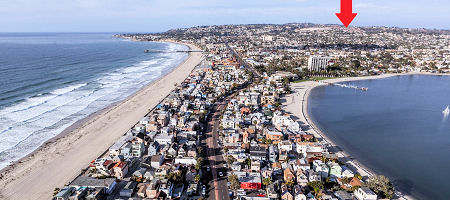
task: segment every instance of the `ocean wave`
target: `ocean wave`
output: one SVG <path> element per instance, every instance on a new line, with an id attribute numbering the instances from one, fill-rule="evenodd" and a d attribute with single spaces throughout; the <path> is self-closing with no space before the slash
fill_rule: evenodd
<path id="1" fill-rule="evenodd" d="M 67 85 L 49 92 L 44 93 L 31 96 L 16 104 L 0 109 L 0 168 L 4 167 L 10 162 L 18 159 L 31 152 L 44 142 L 58 134 L 70 125 L 94 112 L 100 110 L 113 103 L 125 98 L 145 85 L 156 79 L 173 68 L 176 65 L 182 62 L 188 56 L 184 53 L 173 53 L 162 55 L 151 59 L 142 61 L 124 68 L 101 74 L 96 78 L 80 83 Z M 171 44 L 167 47 L 176 50 L 180 50 L 185 48 L 184 46 Z"/>

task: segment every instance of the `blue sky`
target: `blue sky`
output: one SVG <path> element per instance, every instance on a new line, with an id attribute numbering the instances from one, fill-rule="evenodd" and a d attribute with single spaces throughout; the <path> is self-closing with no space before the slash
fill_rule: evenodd
<path id="1" fill-rule="evenodd" d="M 340 0 L 334 0 L 0 0 L 0 32 L 157 32 L 175 28 L 206 25 L 262 23 L 277 23 L 304 22 L 334 24 L 341 23 L 335 15 L 340 9 Z M 371 26 L 395 26 L 402 27 L 450 29 L 450 0 L 353 0 L 354 10 L 358 15 L 352 25 Z"/>

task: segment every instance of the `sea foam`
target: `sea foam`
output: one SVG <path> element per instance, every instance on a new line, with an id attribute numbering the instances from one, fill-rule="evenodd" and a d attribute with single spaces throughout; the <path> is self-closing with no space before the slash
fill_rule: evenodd
<path id="1" fill-rule="evenodd" d="M 22 157 L 31 152 L 46 141 L 57 135 L 72 124 L 94 112 L 100 110 L 113 103 L 124 99 L 144 86 L 170 70 L 185 59 L 187 55 L 184 53 L 171 53 L 167 54 L 162 54 L 153 59 L 139 62 L 130 66 L 101 74 L 97 77 L 85 82 L 78 83 L 62 87 L 54 90 L 48 93 L 31 96 L 16 104 L 0 109 L 0 169 L 6 166 L 11 162 L 17 160 Z M 166 50 L 170 51 L 184 49 L 187 47 L 170 43 Z"/>

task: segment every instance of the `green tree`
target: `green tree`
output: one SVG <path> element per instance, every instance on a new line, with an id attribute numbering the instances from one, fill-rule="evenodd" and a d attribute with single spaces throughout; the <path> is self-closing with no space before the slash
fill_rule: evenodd
<path id="1" fill-rule="evenodd" d="M 246 165 L 250 167 L 251 165 L 251 159 L 250 158 L 246 158 L 245 161 Z"/>
<path id="2" fill-rule="evenodd" d="M 290 83 L 290 79 L 287 77 L 283 77 L 283 86 L 285 86 L 285 87 L 289 85 Z"/>
<path id="3" fill-rule="evenodd" d="M 234 159 L 234 157 L 230 155 L 230 156 L 227 157 L 227 164 L 230 165 L 235 162 L 237 161 L 235 157 Z"/>
<path id="4" fill-rule="evenodd" d="M 53 193 L 53 197 L 54 196 L 59 193 L 60 189 L 61 188 L 55 188 Z"/>
<path id="5" fill-rule="evenodd" d="M 204 159 L 202 157 L 198 157 L 200 158 L 197 158 L 197 162 L 195 166 L 195 169 L 200 170 L 201 166 L 202 167 Z"/>
<path id="6" fill-rule="evenodd" d="M 180 170 L 174 172 L 170 172 L 167 176 L 167 180 L 168 179 L 173 182 L 178 183 L 180 183 L 183 179 L 182 175 L 182 171 L 178 171 Z"/>
<path id="7" fill-rule="evenodd" d="M 374 176 L 370 176 L 366 183 L 364 184 L 365 186 L 370 188 L 371 189 L 376 193 L 384 198 L 392 199 L 390 198 L 392 198 L 394 194 L 394 190 L 393 186 L 388 178 L 382 175 L 376 175 Z"/>
<path id="8" fill-rule="evenodd" d="M 313 182 L 308 182 L 308 184 L 307 185 L 315 191 L 313 192 L 317 195 L 324 187 L 323 183 L 319 181 L 311 181 Z"/>
<path id="9" fill-rule="evenodd" d="M 358 69 L 359 68 L 361 67 L 361 64 L 359 60 L 353 60 L 351 63 L 351 67 L 354 68 Z"/>
<path id="10" fill-rule="evenodd" d="M 197 152 L 198 154 L 202 154 L 203 150 L 203 147 L 197 147 Z"/>
<path id="11" fill-rule="evenodd" d="M 262 184 L 266 186 L 270 185 L 272 182 L 271 178 L 269 176 L 268 178 L 264 178 Z"/>
<path id="12" fill-rule="evenodd" d="M 198 183 L 200 181 L 201 177 L 199 174 L 197 174 L 194 179 L 195 182 Z"/>
<path id="13" fill-rule="evenodd" d="M 339 185 L 335 182 L 330 180 L 332 179 L 329 177 L 328 176 L 325 180 L 324 185 L 324 187 L 331 190 L 332 189 L 336 186 Z"/>
<path id="14" fill-rule="evenodd" d="M 294 186 L 295 182 L 294 184 L 294 180 L 288 180 L 285 182 L 285 186 L 286 185 L 290 187 Z"/>
<path id="15" fill-rule="evenodd" d="M 233 174 L 232 175 L 228 177 L 228 181 L 230 182 L 230 186 L 232 190 L 236 190 L 240 188 L 240 183 L 237 175 Z"/>
<path id="16" fill-rule="evenodd" d="M 262 143 L 266 144 L 267 140 L 266 138 L 262 138 L 261 141 Z"/>

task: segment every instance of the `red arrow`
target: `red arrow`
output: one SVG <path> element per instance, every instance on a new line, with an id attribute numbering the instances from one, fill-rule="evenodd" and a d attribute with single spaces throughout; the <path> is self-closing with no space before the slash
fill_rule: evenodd
<path id="1" fill-rule="evenodd" d="M 341 0 L 341 13 L 336 13 L 336 15 L 341 21 L 345 27 L 348 27 L 355 17 L 356 17 L 357 13 L 353 13 L 352 10 L 352 0 Z"/>

